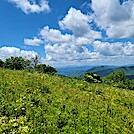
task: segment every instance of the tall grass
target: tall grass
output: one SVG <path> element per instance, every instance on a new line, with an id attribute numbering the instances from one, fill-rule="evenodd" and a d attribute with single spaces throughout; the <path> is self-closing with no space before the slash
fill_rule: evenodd
<path id="1" fill-rule="evenodd" d="M 99 134 L 103 133 L 108 134 L 115 134 L 113 133 L 122 134 L 134 134 L 134 91 L 115 88 L 114 87 L 102 84 L 91 84 L 83 81 L 70 78 L 66 78 L 58 76 L 52 76 L 47 74 L 31 73 L 24 71 L 17 71 L 5 70 L 1 69 L 0 72 L 0 133 L 12 133 L 21 134 L 25 133 L 38 134 L 57 134 L 61 133 L 66 134 Z"/>

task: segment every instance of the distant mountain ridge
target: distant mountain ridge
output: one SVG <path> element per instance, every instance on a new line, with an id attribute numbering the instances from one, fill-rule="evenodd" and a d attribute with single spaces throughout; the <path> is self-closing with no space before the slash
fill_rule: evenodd
<path id="1" fill-rule="evenodd" d="M 97 74 L 101 76 L 102 77 L 103 77 L 113 72 L 115 72 L 119 70 L 124 70 L 125 73 L 128 78 L 133 79 L 134 79 L 134 65 L 132 66 L 124 66 L 120 67 L 114 66 L 97 66 L 93 67 L 92 65 L 92 67 L 90 66 L 74 67 L 69 67 L 69 68 L 67 67 L 63 68 L 59 68 L 57 69 L 58 73 L 59 74 L 72 77 L 83 77 L 86 72 L 92 72 Z"/>
<path id="2" fill-rule="evenodd" d="M 58 67 L 56 68 L 57 72 L 57 74 L 68 76 L 74 77 L 75 76 L 79 76 L 84 73 L 87 72 L 85 71 L 94 67 L 92 66 L 71 66 L 73 67 L 69 66 L 71 67 Z"/>
<path id="3" fill-rule="evenodd" d="M 113 72 L 115 72 L 119 70 L 124 70 L 125 73 L 128 78 L 134 78 L 134 66 L 125 66 L 112 68 L 107 66 L 98 66 L 100 67 L 95 67 L 86 71 L 87 72 L 92 72 L 97 74 L 101 76 L 102 77 L 103 77 Z"/>

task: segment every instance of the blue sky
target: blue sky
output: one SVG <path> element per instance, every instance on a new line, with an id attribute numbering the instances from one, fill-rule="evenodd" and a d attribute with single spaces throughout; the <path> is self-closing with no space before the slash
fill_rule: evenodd
<path id="1" fill-rule="evenodd" d="M 98 0 L 77 0 L 79 1 L 72 0 L 47 0 L 1 0 L 0 3 L 0 58 L 3 60 L 11 56 L 21 56 L 25 58 L 31 58 L 39 54 L 41 62 L 55 66 L 70 65 L 124 65 L 133 64 L 134 60 L 134 0 L 100 0 L 98 4 Z"/>

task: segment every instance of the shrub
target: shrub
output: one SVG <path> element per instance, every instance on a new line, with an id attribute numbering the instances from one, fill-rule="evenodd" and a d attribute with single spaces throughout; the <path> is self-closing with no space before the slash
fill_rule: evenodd
<path id="1" fill-rule="evenodd" d="M 126 79 L 125 72 L 122 70 L 120 70 L 116 72 L 113 72 L 103 78 L 103 81 L 106 83 L 110 83 L 108 84 L 116 82 L 117 83 L 125 80 Z"/>
<path id="2" fill-rule="evenodd" d="M 85 74 L 84 77 L 85 81 L 92 83 L 101 83 L 101 79 L 100 76 L 91 72 L 89 72 Z"/>
<path id="3" fill-rule="evenodd" d="M 134 80 L 132 80 L 126 79 L 123 84 L 124 87 L 131 90 L 134 90 Z"/>
<path id="4" fill-rule="evenodd" d="M 111 84 L 114 86 L 121 88 L 130 89 L 130 90 L 134 90 L 134 80 L 129 80 L 131 79 L 126 78 L 125 74 L 123 70 L 118 70 L 120 71 L 114 72 L 112 73 L 107 76 L 104 77 L 103 80 L 104 83 Z"/>
<path id="5" fill-rule="evenodd" d="M 3 67 L 4 63 L 0 58 L 0 67 Z"/>
<path id="6" fill-rule="evenodd" d="M 56 69 L 50 66 L 46 66 L 45 64 L 40 64 L 35 66 L 35 70 L 41 73 L 42 71 L 42 73 L 55 74 L 57 72 Z"/>

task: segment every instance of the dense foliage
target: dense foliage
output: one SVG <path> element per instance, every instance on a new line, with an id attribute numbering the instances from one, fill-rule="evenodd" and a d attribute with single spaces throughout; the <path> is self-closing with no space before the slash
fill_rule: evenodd
<path id="1" fill-rule="evenodd" d="M 56 69 L 50 66 L 46 66 L 45 64 L 40 64 L 35 66 L 35 70 L 41 73 L 41 72 L 51 74 L 55 74 L 57 72 Z"/>
<path id="2" fill-rule="evenodd" d="M 39 64 L 39 57 L 37 56 L 34 57 L 36 58 L 33 58 L 30 60 L 25 59 L 21 57 L 11 57 L 5 60 L 7 61 L 3 62 L 0 58 L 0 67 L 13 70 L 15 69 L 16 70 L 24 70 L 24 69 L 31 72 L 37 71 L 39 72 L 51 74 L 55 74 L 57 72 L 56 69 L 50 66 L 46 66 L 45 64 Z"/>
<path id="3" fill-rule="evenodd" d="M 129 79 L 125 79 L 125 82 L 124 80 L 123 85 L 122 83 L 119 87 L 127 89 L 134 90 L 134 79 L 130 80 Z"/>
<path id="4" fill-rule="evenodd" d="M 130 80 L 127 78 L 126 79 L 125 72 L 123 70 L 119 70 L 119 71 L 111 73 L 103 78 L 103 82 L 108 84 L 122 88 L 133 90 L 134 90 L 134 79 Z"/>
<path id="5" fill-rule="evenodd" d="M 100 76 L 96 74 L 91 72 L 87 72 L 84 76 L 84 80 L 91 83 L 100 83 L 101 81 L 101 80 Z"/>
<path id="6" fill-rule="evenodd" d="M 28 60 L 26 60 L 21 57 L 11 57 L 7 59 L 6 60 L 4 63 L 4 68 L 12 69 L 12 70 L 16 69 L 17 70 L 21 70 L 25 69 L 25 68 L 30 66 L 30 61 Z"/>
<path id="7" fill-rule="evenodd" d="M 0 58 L 0 67 L 3 67 L 4 63 Z"/>
<path id="8" fill-rule="evenodd" d="M 125 80 L 126 79 L 125 72 L 122 70 L 120 70 L 116 72 L 113 72 L 103 78 L 103 80 L 107 83 L 120 82 Z"/>
<path id="9" fill-rule="evenodd" d="M 26 134 L 24 133 L 33 134 L 84 134 L 99 134 L 103 133 L 107 134 L 111 134 L 115 133 L 120 134 L 134 134 L 134 91 L 130 90 L 124 90 L 101 83 L 92 83 L 92 84 L 83 81 L 65 77 L 62 77 L 40 73 L 35 72 L 31 73 L 24 70 L 19 71 L 13 70 L 8 70 L 0 69 L 0 133 L 11 134 L 15 133 L 18 134 Z"/>

